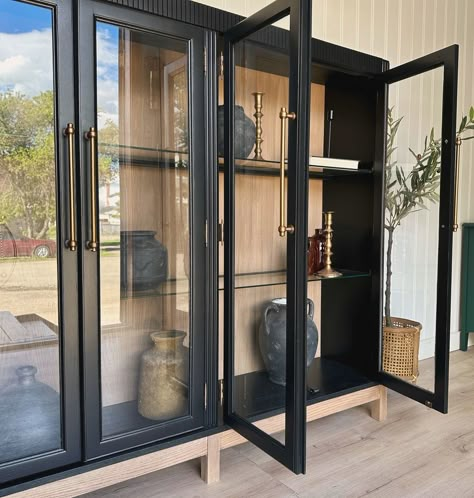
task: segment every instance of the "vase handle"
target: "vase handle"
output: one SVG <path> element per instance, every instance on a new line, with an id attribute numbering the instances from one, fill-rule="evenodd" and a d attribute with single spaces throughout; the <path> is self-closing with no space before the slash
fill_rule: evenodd
<path id="1" fill-rule="evenodd" d="M 279 310 L 278 306 L 274 303 L 271 302 L 266 305 L 264 312 L 263 320 L 264 320 L 265 331 L 267 335 L 270 335 L 270 331 L 268 327 L 267 320 L 268 313 L 271 311 L 279 312 Z"/>
<path id="2" fill-rule="evenodd" d="M 314 302 L 309 298 L 307 298 L 308 312 L 309 317 L 312 319 L 313 319 L 314 313 Z"/>

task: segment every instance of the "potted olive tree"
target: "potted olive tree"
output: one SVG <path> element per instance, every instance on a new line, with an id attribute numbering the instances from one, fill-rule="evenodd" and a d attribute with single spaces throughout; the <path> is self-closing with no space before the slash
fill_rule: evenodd
<path id="1" fill-rule="evenodd" d="M 387 131 L 387 142 L 385 176 L 385 214 L 384 227 L 387 232 L 387 242 L 385 284 L 384 335 L 383 344 L 383 371 L 415 381 L 418 374 L 418 355 L 421 324 L 411 320 L 391 316 L 392 267 L 392 254 L 395 231 L 407 216 L 422 209 L 428 209 L 428 205 L 439 201 L 439 193 L 441 165 L 441 140 L 435 137 L 434 127 L 424 141 L 424 149 L 420 154 L 409 149 L 413 157 L 414 164 L 408 172 L 397 164 L 394 153 L 396 149 L 396 137 L 403 118 L 394 118 L 392 107 L 388 112 Z M 467 141 L 473 137 L 464 135 L 474 129 L 474 108 L 471 107 L 468 114 L 462 118 L 456 137 Z"/>

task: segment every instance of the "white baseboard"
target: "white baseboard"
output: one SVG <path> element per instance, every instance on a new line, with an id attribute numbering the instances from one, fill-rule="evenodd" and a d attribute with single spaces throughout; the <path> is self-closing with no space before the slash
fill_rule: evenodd
<path id="1" fill-rule="evenodd" d="M 429 338 L 420 340 L 419 360 L 430 358 L 434 356 L 435 346 L 435 338 Z M 450 351 L 455 351 L 460 349 L 460 335 L 461 335 L 459 331 L 455 331 L 450 333 Z M 474 346 L 474 333 L 469 335 L 468 346 Z"/>

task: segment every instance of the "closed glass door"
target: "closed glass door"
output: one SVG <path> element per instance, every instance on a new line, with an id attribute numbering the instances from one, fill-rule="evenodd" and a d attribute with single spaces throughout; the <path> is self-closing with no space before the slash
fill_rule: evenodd
<path id="1" fill-rule="evenodd" d="M 175 435 L 202 426 L 204 422 L 204 352 L 206 264 L 205 215 L 205 177 L 203 109 L 203 33 L 198 30 L 138 13 L 126 16 L 123 9 L 88 2 L 81 6 L 81 42 L 87 45 L 87 58 L 94 63 L 81 65 L 82 91 L 90 105 L 84 112 L 83 131 L 84 200 L 87 238 L 85 258 L 86 312 L 88 354 L 86 360 L 92 369 L 86 374 L 88 418 L 94 421 L 88 432 L 88 457 Z M 90 36 L 96 44 L 87 43 Z"/>
<path id="2" fill-rule="evenodd" d="M 80 456 L 77 345 L 77 255 L 74 187 L 75 177 L 74 136 L 74 111 L 72 65 L 72 41 L 62 34 L 66 28 L 71 29 L 71 4 L 67 1 L 57 5 L 4 0 L 0 4 L 0 483 L 76 461 Z M 56 28 L 59 23 L 63 28 L 59 34 Z"/>

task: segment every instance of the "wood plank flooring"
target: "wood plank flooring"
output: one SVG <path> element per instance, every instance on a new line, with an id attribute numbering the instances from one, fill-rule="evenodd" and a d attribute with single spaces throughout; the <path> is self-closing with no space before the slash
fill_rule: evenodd
<path id="1" fill-rule="evenodd" d="M 388 419 L 381 424 L 370 418 L 366 408 L 356 408 L 312 422 L 307 426 L 307 475 L 296 476 L 249 443 L 221 451 L 221 482 L 207 485 L 200 478 L 198 459 L 85 495 L 89 497 L 145 498 L 166 497 L 319 497 L 357 497 L 368 496 L 372 498 L 441 497 L 474 497 L 474 346 L 466 353 L 458 351 L 451 354 L 451 370 L 449 415 L 442 415 L 390 391 L 388 399 Z"/>

